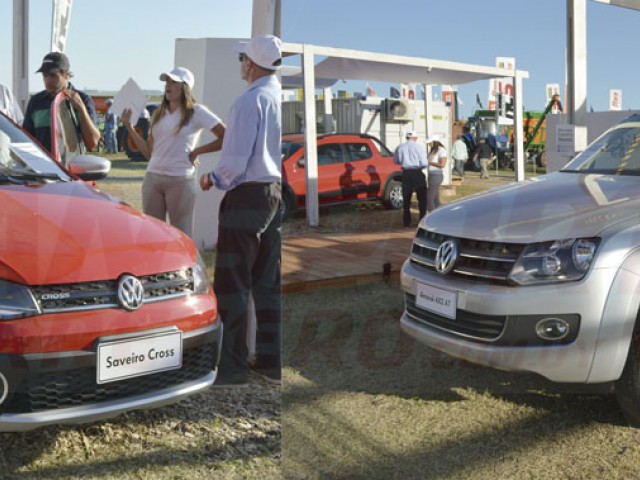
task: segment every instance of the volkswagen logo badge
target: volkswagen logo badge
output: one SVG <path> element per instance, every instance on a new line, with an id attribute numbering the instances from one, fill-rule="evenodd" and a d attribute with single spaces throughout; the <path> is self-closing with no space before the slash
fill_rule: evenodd
<path id="1" fill-rule="evenodd" d="M 136 310 L 141 307 L 144 301 L 144 288 L 141 281 L 134 276 L 126 274 L 119 279 L 118 285 L 117 294 L 120 305 L 124 308 L 131 311 Z"/>
<path id="2" fill-rule="evenodd" d="M 458 249 L 456 241 L 450 239 L 442 243 L 437 249 L 435 257 L 435 265 L 436 271 L 444 275 L 448 274 L 452 269 L 458 257 Z"/>

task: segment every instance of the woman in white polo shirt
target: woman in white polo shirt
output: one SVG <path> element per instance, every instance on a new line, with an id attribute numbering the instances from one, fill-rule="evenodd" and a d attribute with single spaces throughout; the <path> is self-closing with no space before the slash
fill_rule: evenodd
<path id="1" fill-rule="evenodd" d="M 427 199 L 427 212 L 430 213 L 441 205 L 439 194 L 439 190 L 444 178 L 444 172 L 443 170 L 447 163 L 447 151 L 438 138 L 434 136 L 430 136 L 426 141 L 428 148 L 427 160 L 428 164 Z"/>
<path id="2" fill-rule="evenodd" d="M 148 139 L 143 139 L 131 124 L 131 111 L 127 109 L 123 112 L 122 119 L 125 127 L 134 140 L 140 151 L 149 162 L 142 186 L 143 213 L 164 221 L 169 216 L 169 222 L 193 238 L 193 218 L 196 194 L 196 180 L 194 175 L 199 155 L 220 150 L 225 132 L 225 126 L 218 117 L 206 107 L 196 103 L 192 93 L 194 77 L 191 71 L 182 67 L 176 67 L 171 72 L 160 74 L 160 80 L 165 81 L 165 87 L 163 100 L 152 116 Z M 196 147 L 201 130 L 210 130 L 214 136 L 214 141 Z"/>

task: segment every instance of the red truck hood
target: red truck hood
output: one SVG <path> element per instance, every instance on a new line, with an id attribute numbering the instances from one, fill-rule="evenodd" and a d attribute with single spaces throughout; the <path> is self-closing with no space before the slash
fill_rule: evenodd
<path id="1" fill-rule="evenodd" d="M 82 282 L 116 278 L 125 272 L 137 275 L 144 275 L 175 270 L 192 265 L 196 258 L 196 249 L 190 239 L 177 230 L 164 223 L 143 215 L 131 207 L 80 182 L 72 182 L 33 186 L 8 186 L 0 188 L 0 277 L 31 285 Z"/>

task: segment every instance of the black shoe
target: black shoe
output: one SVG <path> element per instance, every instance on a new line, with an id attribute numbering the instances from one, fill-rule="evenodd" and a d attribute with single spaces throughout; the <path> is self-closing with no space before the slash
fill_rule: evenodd
<path id="1" fill-rule="evenodd" d="M 218 370 L 218 374 L 214 383 L 214 387 L 231 387 L 247 385 L 248 383 L 248 372 L 228 372 Z"/>

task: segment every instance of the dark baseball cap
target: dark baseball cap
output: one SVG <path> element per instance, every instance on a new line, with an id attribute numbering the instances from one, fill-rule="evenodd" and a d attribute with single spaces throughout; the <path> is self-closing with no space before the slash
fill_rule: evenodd
<path id="1" fill-rule="evenodd" d="M 67 57 L 64 53 L 58 52 L 51 52 L 44 56 L 41 67 L 35 73 L 50 73 L 56 71 L 69 71 L 71 66 Z"/>

